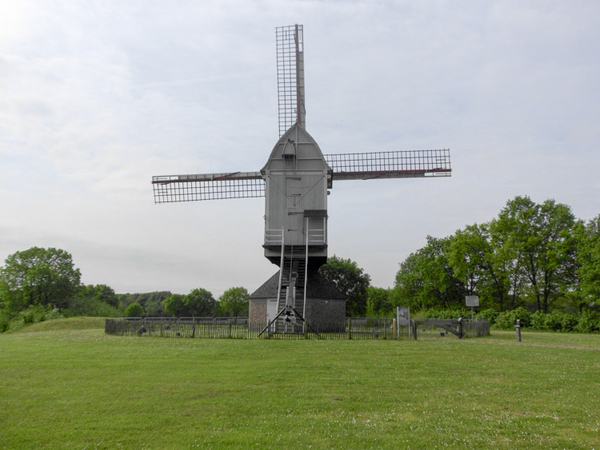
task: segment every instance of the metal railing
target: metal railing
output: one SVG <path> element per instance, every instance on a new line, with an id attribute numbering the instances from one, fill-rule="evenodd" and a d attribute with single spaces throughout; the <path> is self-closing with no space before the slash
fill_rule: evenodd
<path id="1" fill-rule="evenodd" d="M 321 228 L 317 228 L 313 229 L 308 229 L 307 238 L 307 245 L 326 245 L 326 237 L 327 235 L 325 230 Z"/>
<path id="2" fill-rule="evenodd" d="M 265 229 L 265 236 L 264 240 L 266 245 L 279 246 L 283 244 L 284 234 L 284 229 Z M 323 245 L 327 243 L 326 240 L 327 235 L 325 230 L 321 228 L 316 228 L 314 229 L 309 229 L 308 232 L 307 241 L 308 245 Z"/>
<path id="3" fill-rule="evenodd" d="M 284 229 L 265 229 L 265 245 L 282 245 L 284 238 Z"/>

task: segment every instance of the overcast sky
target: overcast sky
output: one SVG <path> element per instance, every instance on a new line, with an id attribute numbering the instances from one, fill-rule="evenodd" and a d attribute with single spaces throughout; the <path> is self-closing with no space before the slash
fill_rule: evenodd
<path id="1" fill-rule="evenodd" d="M 152 175 L 261 170 L 278 138 L 275 43 L 275 26 L 304 24 L 307 128 L 325 153 L 451 148 L 452 178 L 335 182 L 329 200 L 329 254 L 352 259 L 370 275 L 374 286 L 391 287 L 400 262 L 425 244 L 426 236 L 445 237 L 470 224 L 490 221 L 516 195 L 528 195 L 538 204 L 550 198 L 570 206 L 577 217 L 588 221 L 600 213 L 600 26 L 600 1 L 536 1 L 207 1 L 0 1 L 0 260 L 33 246 L 61 248 L 71 253 L 85 284 L 109 284 L 118 294 L 162 290 L 185 294 L 201 286 L 217 296 L 230 287 L 244 286 L 252 293 L 278 269 L 263 257 L 264 198 L 154 205 L 151 184 Z"/>

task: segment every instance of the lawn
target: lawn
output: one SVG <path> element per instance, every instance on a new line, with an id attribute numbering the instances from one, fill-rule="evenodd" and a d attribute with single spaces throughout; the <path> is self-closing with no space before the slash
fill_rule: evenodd
<path id="1" fill-rule="evenodd" d="M 298 340 L 217 340 L 107 336 L 97 325 L 66 321 L 61 324 L 40 324 L 20 332 L 0 335 L 0 449 L 172 449 L 205 448 L 421 449 L 452 448 L 507 449 L 521 448 L 600 449 L 600 335 L 537 333 L 523 332 L 523 343 L 515 342 L 514 332 L 493 332 L 491 337 L 462 340 L 447 338 L 414 341 Z"/>

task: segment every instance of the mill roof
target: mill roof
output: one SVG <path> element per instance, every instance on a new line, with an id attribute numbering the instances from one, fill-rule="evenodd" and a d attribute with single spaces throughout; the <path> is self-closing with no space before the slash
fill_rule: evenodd
<path id="1" fill-rule="evenodd" d="M 324 277 L 317 271 L 309 271 L 307 283 L 307 298 L 329 299 L 336 300 L 346 300 L 346 298 L 335 285 Z M 279 275 L 279 271 L 278 271 L 254 292 L 249 296 L 254 299 L 265 298 L 276 298 L 278 293 Z"/>
<path id="2" fill-rule="evenodd" d="M 285 167 L 281 164 L 285 157 L 296 158 L 301 166 L 296 168 L 303 170 L 305 169 L 314 170 L 324 170 L 331 171 L 320 148 L 314 139 L 306 130 L 296 123 L 280 138 L 273 149 L 267 162 L 261 171 L 263 173 L 267 170 L 281 170 Z"/>

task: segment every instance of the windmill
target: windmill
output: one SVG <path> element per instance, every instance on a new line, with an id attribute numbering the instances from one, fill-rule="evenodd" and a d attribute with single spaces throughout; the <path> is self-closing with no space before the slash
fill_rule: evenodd
<path id="1" fill-rule="evenodd" d="M 266 197 L 264 245 L 265 257 L 281 269 L 252 295 L 249 320 L 268 322 L 269 332 L 305 332 L 307 326 L 323 330 L 345 318 L 345 302 L 318 274 L 317 269 L 327 261 L 327 197 L 334 182 L 348 180 L 363 180 L 388 178 L 441 177 L 451 176 L 450 149 L 334 154 L 323 154 L 318 145 L 306 130 L 305 88 L 304 81 L 304 42 L 302 25 L 276 27 L 279 139 L 261 171 L 179 175 L 154 176 L 152 180 L 155 203 L 187 202 L 223 199 Z"/>

